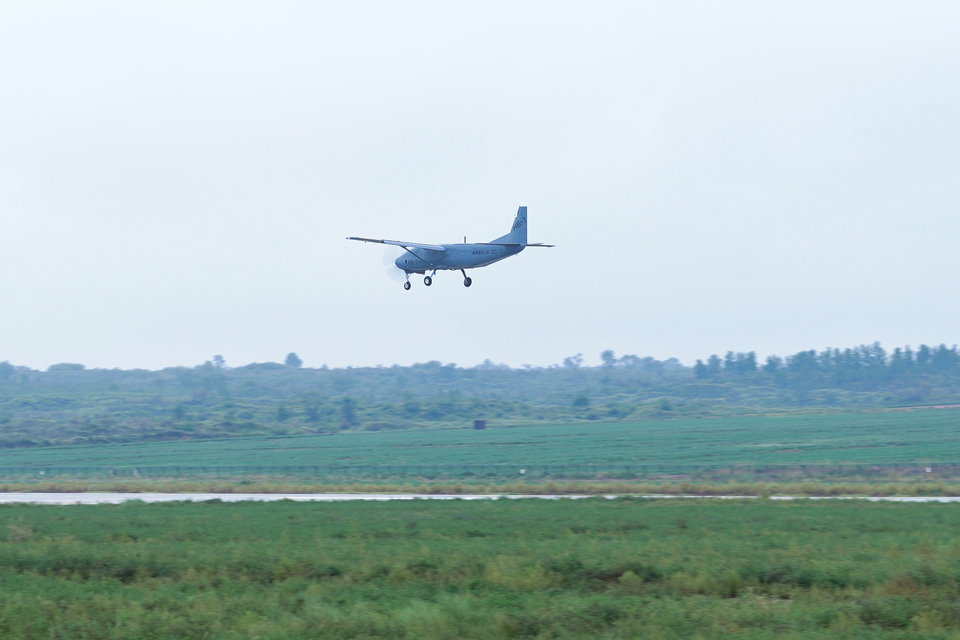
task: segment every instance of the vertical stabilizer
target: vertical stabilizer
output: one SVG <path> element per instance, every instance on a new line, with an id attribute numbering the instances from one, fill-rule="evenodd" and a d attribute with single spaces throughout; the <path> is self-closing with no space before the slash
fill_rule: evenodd
<path id="1" fill-rule="evenodd" d="M 527 245 L 527 206 L 520 206 L 517 213 L 511 229 L 509 233 L 491 242 L 495 243 L 502 243 Z"/>

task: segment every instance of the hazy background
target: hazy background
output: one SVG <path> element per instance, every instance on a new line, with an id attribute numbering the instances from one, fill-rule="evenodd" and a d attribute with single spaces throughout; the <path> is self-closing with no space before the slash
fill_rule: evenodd
<path id="1" fill-rule="evenodd" d="M 601 349 L 691 361 L 726 350 L 780 353 L 881 340 L 887 347 L 958 341 L 957 251 L 960 226 L 960 4 L 870 2 L 779 3 L 478 3 L 473 9 L 444 3 L 196 3 L 1 3 L 0 16 L 0 359 L 40 368 L 64 360 L 99 367 L 149 368 L 196 364 L 222 353 L 229 365 L 277 359 L 295 350 L 308 366 L 357 366 L 437 360 L 469 366 L 485 360 L 545 366 L 580 351 L 594 364 Z M 506 233 L 519 204 L 529 206 L 530 241 L 557 243 L 472 273 L 474 287 L 464 289 L 459 274 L 440 272 L 429 290 L 417 276 L 409 293 L 383 275 L 381 247 L 345 241 L 347 234 L 430 242 L 485 241 Z"/>

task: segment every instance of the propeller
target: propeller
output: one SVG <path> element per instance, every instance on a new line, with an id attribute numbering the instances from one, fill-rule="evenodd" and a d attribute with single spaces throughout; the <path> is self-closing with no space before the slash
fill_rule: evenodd
<path id="1" fill-rule="evenodd" d="M 386 244 L 383 255 L 383 264 L 386 275 L 393 281 L 399 283 L 404 282 L 406 278 L 405 272 L 396 266 L 395 262 L 397 258 L 404 253 L 404 249 L 400 247 Z"/>

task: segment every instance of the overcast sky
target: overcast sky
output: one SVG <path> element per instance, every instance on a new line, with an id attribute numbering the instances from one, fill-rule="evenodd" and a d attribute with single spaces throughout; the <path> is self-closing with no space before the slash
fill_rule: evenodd
<path id="1" fill-rule="evenodd" d="M 308 366 L 363 366 L 427 361 L 548 365 L 580 351 L 592 365 L 602 349 L 685 362 L 730 350 L 780 354 L 880 341 L 887 347 L 960 342 L 960 36 L 960 3 L 861 2 L 472 3 L 160 2 L 3 2 L 0 10 L 0 359 L 37 368 L 64 361 L 95 367 L 150 368 L 197 364 L 221 353 L 229 365 L 278 360 L 295 350 Z M 556 243 L 471 273 L 475 284 L 466 290 L 461 275 L 442 271 L 428 290 L 417 275 L 411 292 L 385 277 L 380 246 L 345 241 L 349 234 L 425 242 L 488 241 L 507 232 L 519 205 L 529 206 L 529 241 Z"/>

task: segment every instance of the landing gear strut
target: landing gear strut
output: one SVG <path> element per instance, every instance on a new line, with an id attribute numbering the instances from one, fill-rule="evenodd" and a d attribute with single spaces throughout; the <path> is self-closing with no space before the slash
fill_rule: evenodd
<path id="1" fill-rule="evenodd" d="M 465 270 L 461 269 L 461 273 L 464 275 L 464 279 L 463 283 L 465 287 L 470 287 L 472 283 L 472 279 L 466 275 Z"/>

